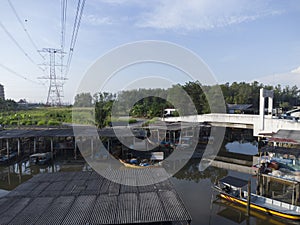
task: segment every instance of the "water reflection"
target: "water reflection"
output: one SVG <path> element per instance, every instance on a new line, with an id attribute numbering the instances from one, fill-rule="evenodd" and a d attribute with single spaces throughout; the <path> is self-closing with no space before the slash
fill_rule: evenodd
<path id="1" fill-rule="evenodd" d="M 187 180 L 192 181 L 197 183 L 204 179 L 210 179 L 213 184 L 216 180 L 217 180 L 227 175 L 227 171 L 222 169 L 213 167 L 209 167 L 205 170 L 201 172 L 199 170 L 199 160 L 193 159 L 192 159 L 178 172 L 174 175 L 174 177 L 180 180 Z"/>
<path id="2" fill-rule="evenodd" d="M 0 190 L 3 190 L 2 193 L 7 193 L 4 191 L 8 191 L 12 190 L 22 183 L 28 180 L 37 174 L 44 173 L 50 173 L 62 171 L 80 171 L 89 170 L 83 160 L 76 163 L 66 163 L 66 161 L 57 159 L 52 163 L 44 165 L 30 165 L 29 161 L 27 160 L 9 165 L 0 165 Z"/>
<path id="3" fill-rule="evenodd" d="M 228 142 L 225 146 L 225 147 L 228 152 L 244 154 L 249 155 L 254 155 L 258 154 L 258 142 L 255 141 L 251 142 L 236 141 L 232 142 Z"/>
<path id="4" fill-rule="evenodd" d="M 187 165 L 172 178 L 172 182 L 174 183 L 176 189 L 180 194 L 192 217 L 192 225 L 220 225 L 218 224 L 227 225 L 237 224 L 256 225 L 271 225 L 275 224 L 279 225 L 288 224 L 299 224 L 292 221 L 270 216 L 269 215 L 251 210 L 250 217 L 246 216 L 246 208 L 241 206 L 236 205 L 217 198 L 217 194 L 212 190 L 212 186 L 215 181 L 225 176 L 230 175 L 246 179 L 252 178 L 252 190 L 255 189 L 256 181 L 256 177 L 251 177 L 251 175 L 226 170 L 221 168 L 209 167 L 204 171 L 201 172 L 198 170 L 199 160 L 191 160 Z"/>
<path id="5" fill-rule="evenodd" d="M 217 180 L 228 175 L 236 176 L 245 179 L 251 178 L 253 186 L 252 189 L 255 190 L 255 182 L 256 178 L 246 174 L 226 170 L 209 166 L 206 170 L 199 172 L 199 160 L 193 159 L 188 162 L 181 170 L 174 175 L 171 179 L 174 184 L 175 188 L 179 193 L 192 217 L 192 225 L 233 225 L 237 224 L 256 225 L 270 225 L 297 224 L 287 220 L 285 220 L 274 217 L 258 212 L 252 210 L 250 218 L 246 216 L 246 210 L 244 207 L 233 204 L 220 199 L 217 199 L 216 194 L 212 189 L 213 183 Z M 84 161 L 78 161 L 71 163 L 67 163 L 63 160 L 56 160 L 54 164 L 43 166 L 30 166 L 28 162 L 26 161 L 22 163 L 5 166 L 0 167 L 0 189 L 7 190 L 11 190 L 18 186 L 21 183 L 29 179 L 34 175 L 40 173 L 49 173 L 63 171 L 78 171 L 91 170 Z"/>

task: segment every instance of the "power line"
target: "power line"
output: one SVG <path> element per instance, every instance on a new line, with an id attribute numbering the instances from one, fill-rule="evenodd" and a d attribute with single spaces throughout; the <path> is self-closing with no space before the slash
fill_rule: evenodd
<path id="1" fill-rule="evenodd" d="M 78 0 L 78 2 L 75 19 L 73 29 L 72 35 L 69 52 L 66 69 L 66 75 L 67 75 L 69 70 L 72 58 L 75 45 L 77 38 L 79 28 L 85 3 L 85 0 Z"/>
<path id="2" fill-rule="evenodd" d="M 65 41 L 66 25 L 67 8 L 67 0 L 61 0 L 61 51 L 64 52 L 65 45 Z M 61 54 L 60 58 L 61 60 L 61 65 L 65 64 L 64 63 L 64 54 Z M 61 66 L 60 73 L 61 71 L 61 76 L 63 76 L 63 66 Z"/>
<path id="3" fill-rule="evenodd" d="M 66 22 L 66 18 L 67 6 L 67 0 L 61 0 L 61 10 L 62 8 L 61 14 L 62 12 L 61 19 L 61 50 L 64 51 L 65 39 Z"/>
<path id="4" fill-rule="evenodd" d="M 33 40 L 25 26 L 19 16 L 15 8 L 10 0 L 8 0 L 8 2 L 17 19 L 22 27 L 28 38 L 35 49 L 40 56 L 44 59 L 46 58 L 38 51 L 38 47 L 37 46 Z"/>
<path id="5" fill-rule="evenodd" d="M 1 63 L 0 62 L 0 67 L 1 67 L 6 70 L 18 77 L 30 82 L 41 85 L 46 86 L 42 83 L 40 83 L 30 79 L 18 73 L 12 69 L 6 66 Z"/>
<path id="6" fill-rule="evenodd" d="M 0 25 L 1 27 L 9 37 L 19 49 L 28 59 L 40 69 L 43 71 L 44 71 L 43 68 L 42 68 L 35 63 L 34 61 L 21 46 L 16 40 L 10 33 L 2 23 L 0 20 Z"/>

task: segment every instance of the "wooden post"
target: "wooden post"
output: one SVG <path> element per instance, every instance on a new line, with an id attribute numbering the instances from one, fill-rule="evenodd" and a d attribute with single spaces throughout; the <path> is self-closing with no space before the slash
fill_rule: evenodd
<path id="1" fill-rule="evenodd" d="M 300 190 L 300 187 L 299 189 L 300 185 L 298 182 L 296 185 L 296 190 L 295 203 L 296 203 L 295 206 L 297 203 L 298 200 L 299 202 L 299 198 L 300 192 L 299 194 Z"/>
<path id="2" fill-rule="evenodd" d="M 108 138 L 107 146 L 107 150 L 110 154 L 111 153 L 110 150 L 110 139 Z M 134 138 L 134 145 L 135 143 L 135 136 Z"/>
<path id="3" fill-rule="evenodd" d="M 22 181 L 22 163 L 19 162 L 18 165 L 18 171 L 19 171 L 18 175 L 19 179 L 19 183 L 23 182 Z"/>
<path id="4" fill-rule="evenodd" d="M 266 190 L 266 196 L 269 196 L 270 186 L 271 182 L 269 177 L 267 177 Z"/>
<path id="5" fill-rule="evenodd" d="M 263 180 L 264 182 L 264 178 L 260 173 L 260 179 L 259 177 L 260 181 L 259 180 L 260 184 L 260 195 L 263 196 L 264 196 L 264 184 Z"/>
<path id="6" fill-rule="evenodd" d="M 8 167 L 8 177 L 7 175 L 8 179 L 8 184 L 11 185 L 11 181 L 10 172 L 11 167 L 9 165 Z"/>
<path id="7" fill-rule="evenodd" d="M 78 137 L 78 141 L 75 142 L 77 146 L 78 147 L 75 146 L 74 151 L 74 158 L 76 161 L 77 157 L 77 147 L 82 150 L 82 143 L 81 145 L 82 141 L 82 137 Z"/>
<path id="8" fill-rule="evenodd" d="M 293 183 L 292 188 L 292 205 L 295 205 L 295 195 L 294 197 L 295 191 L 295 186 Z"/>
<path id="9" fill-rule="evenodd" d="M 249 178 L 248 182 L 247 191 L 248 192 L 247 199 L 247 216 L 250 216 L 250 208 L 251 194 L 251 181 Z"/>

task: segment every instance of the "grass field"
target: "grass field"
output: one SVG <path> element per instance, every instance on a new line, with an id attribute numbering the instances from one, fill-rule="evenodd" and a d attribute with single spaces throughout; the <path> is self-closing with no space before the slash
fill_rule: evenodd
<path id="1" fill-rule="evenodd" d="M 26 110 L 14 111 L 0 112 L 0 124 L 6 126 L 20 126 L 24 125 L 28 126 L 32 125 L 39 126 L 43 126 L 47 125 L 52 126 L 60 125 L 63 123 L 72 123 L 72 107 L 41 107 L 39 108 L 30 109 Z"/>
<path id="2" fill-rule="evenodd" d="M 87 108 L 89 107 L 76 108 L 78 107 L 41 107 L 37 108 L 25 110 L 14 111 L 0 112 L 0 125 L 7 127 L 34 126 L 60 126 L 64 123 L 69 123 L 89 125 L 95 125 L 95 111 L 93 107 Z M 130 119 L 119 119 L 107 117 L 106 122 L 107 126 L 111 122 L 115 122 L 119 121 L 131 123 L 135 123 L 137 119 L 128 118 Z"/>

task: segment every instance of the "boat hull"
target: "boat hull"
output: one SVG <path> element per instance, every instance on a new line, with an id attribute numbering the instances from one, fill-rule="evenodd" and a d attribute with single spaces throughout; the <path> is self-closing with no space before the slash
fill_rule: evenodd
<path id="1" fill-rule="evenodd" d="M 275 210 L 266 208 L 262 206 L 250 202 L 250 208 L 259 211 L 266 213 L 270 215 L 276 216 L 287 219 L 293 220 L 300 221 L 300 214 L 298 215 L 287 213 L 280 212 Z M 234 203 L 246 206 L 247 205 L 247 201 L 243 199 L 238 198 L 231 195 L 229 195 L 225 193 L 220 193 L 220 197 L 226 200 Z"/>
<path id="2" fill-rule="evenodd" d="M 159 167 L 155 165 L 142 166 L 128 163 L 123 161 L 124 160 L 119 160 L 125 167 L 129 168 L 138 169 L 144 168 L 148 168 Z"/>

